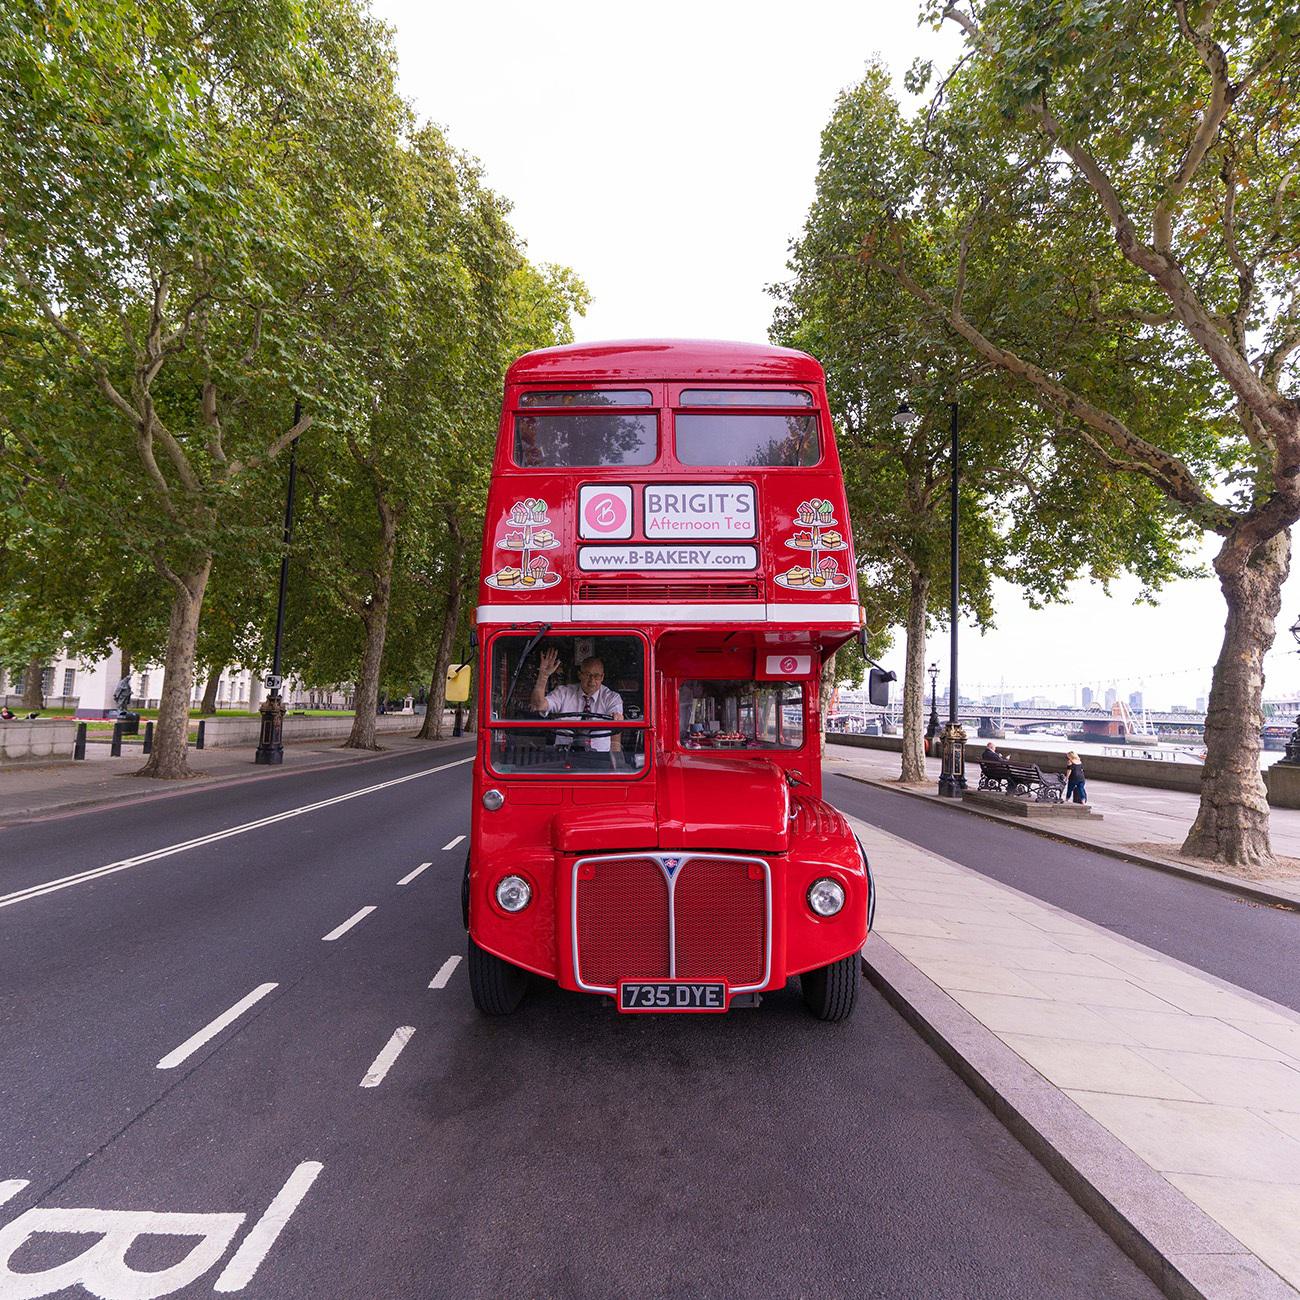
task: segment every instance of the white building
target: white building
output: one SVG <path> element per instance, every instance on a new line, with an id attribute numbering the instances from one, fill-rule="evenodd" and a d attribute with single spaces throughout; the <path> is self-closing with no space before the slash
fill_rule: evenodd
<path id="1" fill-rule="evenodd" d="M 43 670 L 42 687 L 45 709 L 75 709 L 78 718 L 101 719 L 117 711 L 112 697 L 122 676 L 122 655 L 116 647 L 106 658 L 97 661 L 61 656 Z M 216 706 L 220 710 L 256 710 L 264 697 L 263 682 L 255 671 L 237 666 L 222 671 L 218 686 Z M 353 686 L 309 687 L 298 678 L 288 678 L 284 692 L 288 708 L 351 709 L 353 701 Z M 131 672 L 133 709 L 158 707 L 165 670 L 160 665 L 146 665 Z M 0 670 L 0 697 L 14 710 L 20 709 L 25 670 Z M 196 708 L 202 701 L 207 679 L 200 678 L 193 686 L 192 705 Z"/>

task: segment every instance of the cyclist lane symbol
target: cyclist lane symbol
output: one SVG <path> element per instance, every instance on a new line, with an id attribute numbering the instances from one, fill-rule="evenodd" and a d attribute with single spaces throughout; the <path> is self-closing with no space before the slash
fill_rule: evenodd
<path id="1" fill-rule="evenodd" d="M 247 1218 L 243 1212 L 193 1213 L 33 1207 L 0 1229 L 0 1300 L 37 1300 L 78 1284 L 99 1300 L 151 1300 L 174 1293 L 198 1280 L 221 1260 Z M 299 1164 L 257 1220 L 212 1285 L 215 1292 L 238 1292 L 246 1287 L 323 1167 L 318 1161 Z M 91 1235 L 97 1239 L 73 1258 L 41 1271 L 20 1271 L 10 1267 L 15 1256 L 30 1239 L 48 1234 Z M 127 1253 L 137 1240 L 152 1235 L 197 1239 L 183 1258 L 161 1270 L 139 1271 L 126 1262 Z M 0 1184 L 0 1203 L 16 1194 L 27 1184 L 15 1180 Z"/>

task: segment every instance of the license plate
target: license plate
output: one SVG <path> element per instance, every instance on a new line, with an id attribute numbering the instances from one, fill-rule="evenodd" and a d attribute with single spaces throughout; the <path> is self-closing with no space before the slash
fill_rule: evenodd
<path id="1" fill-rule="evenodd" d="M 641 1013 L 689 1012 L 723 1012 L 727 1010 L 728 993 L 726 982 L 709 982 L 669 980 L 665 981 L 624 981 L 619 984 L 618 1008 L 620 1012 Z"/>

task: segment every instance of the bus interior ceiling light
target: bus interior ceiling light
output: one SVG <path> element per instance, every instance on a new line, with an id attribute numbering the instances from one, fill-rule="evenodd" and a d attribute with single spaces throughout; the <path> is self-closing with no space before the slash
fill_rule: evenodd
<path id="1" fill-rule="evenodd" d="M 515 913 L 523 910 L 531 900 L 532 889 L 526 880 L 516 875 L 508 875 L 498 882 L 495 893 L 497 902 L 506 912 Z"/>
<path id="2" fill-rule="evenodd" d="M 502 807 L 505 801 L 505 796 L 501 791 L 494 788 L 485 791 L 482 797 L 483 806 L 490 811 L 497 811 Z"/>
<path id="3" fill-rule="evenodd" d="M 811 909 L 819 916 L 827 917 L 835 915 L 845 906 L 845 892 L 843 887 L 838 881 L 824 876 L 813 882 L 808 891 L 808 902 Z"/>

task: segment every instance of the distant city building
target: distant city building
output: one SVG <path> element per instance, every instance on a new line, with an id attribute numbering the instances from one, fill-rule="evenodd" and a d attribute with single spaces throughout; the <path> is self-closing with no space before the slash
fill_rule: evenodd
<path id="1" fill-rule="evenodd" d="M 1141 690 L 1130 692 L 1128 700 L 1129 708 L 1135 712 L 1143 709 L 1143 694 Z"/>
<path id="2" fill-rule="evenodd" d="M 1104 701 L 1106 709 L 1112 709 L 1117 699 L 1117 691 L 1115 687 L 1110 687 L 1105 691 Z"/>
<path id="3" fill-rule="evenodd" d="M 1082 707 L 1085 709 L 1091 708 L 1094 700 L 1094 694 L 1093 689 L 1089 686 L 1082 687 Z"/>
<path id="4" fill-rule="evenodd" d="M 1206 697 L 1204 696 L 1197 697 L 1195 707 L 1197 712 L 1205 712 L 1206 708 Z"/>

